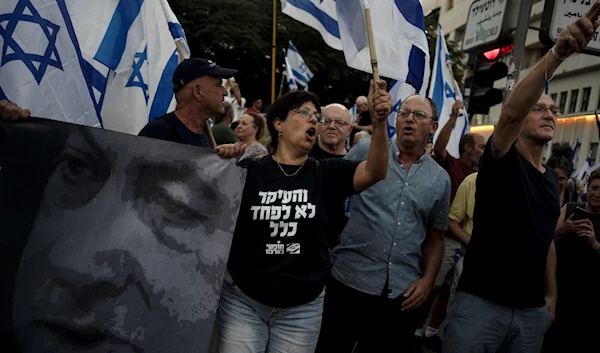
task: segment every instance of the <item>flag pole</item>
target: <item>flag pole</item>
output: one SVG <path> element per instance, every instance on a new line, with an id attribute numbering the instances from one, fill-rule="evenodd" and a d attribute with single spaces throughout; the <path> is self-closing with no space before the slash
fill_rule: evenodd
<path id="1" fill-rule="evenodd" d="M 284 83 L 284 80 L 286 75 L 283 72 L 282 75 L 280 87 L 278 96 L 279 98 L 282 94 L 282 91 Z"/>
<path id="2" fill-rule="evenodd" d="M 217 145 L 208 120 L 206 120 L 204 125 L 203 127 L 211 144 L 212 147 L 216 149 Z M 175 42 L 179 56 L 182 62 L 185 59 L 183 51 L 183 48 L 181 47 L 181 43 L 177 41 L 175 41 Z"/>
<path id="3" fill-rule="evenodd" d="M 275 84 L 276 80 L 275 79 L 276 57 L 276 12 L 277 8 L 276 4 L 276 0 L 273 0 L 273 22 L 272 45 L 272 51 L 271 55 L 272 61 L 272 66 L 271 89 L 271 106 L 275 100 Z"/>
<path id="4" fill-rule="evenodd" d="M 371 61 L 373 76 L 375 82 L 374 86 L 376 91 L 378 86 L 376 82 L 380 79 L 378 68 L 378 63 L 375 44 L 370 11 L 368 0 L 364 0 L 364 9 L 367 31 L 369 48 L 370 50 Z"/>
<path id="5" fill-rule="evenodd" d="M 453 66 L 451 61 L 448 61 L 447 64 L 450 74 L 451 78 L 450 76 L 452 82 L 455 95 L 456 98 L 458 91 L 459 93 L 459 89 L 457 86 L 456 80 L 454 79 Z M 463 114 L 463 108 L 459 109 L 458 114 L 459 116 Z"/>

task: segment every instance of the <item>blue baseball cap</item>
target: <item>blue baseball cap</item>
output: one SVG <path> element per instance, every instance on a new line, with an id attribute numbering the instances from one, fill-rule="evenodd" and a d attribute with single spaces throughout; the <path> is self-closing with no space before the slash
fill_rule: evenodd
<path id="1" fill-rule="evenodd" d="M 183 61 L 177 66 L 174 72 L 172 80 L 173 86 L 173 92 L 177 92 L 188 83 L 196 79 L 206 75 L 219 76 L 226 79 L 230 78 L 236 74 L 237 70 L 222 68 L 210 60 L 203 58 L 190 58 Z"/>

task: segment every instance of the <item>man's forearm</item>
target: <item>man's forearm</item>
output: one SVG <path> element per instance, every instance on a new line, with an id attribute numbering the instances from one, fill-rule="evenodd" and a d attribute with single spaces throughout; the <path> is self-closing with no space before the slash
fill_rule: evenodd
<path id="1" fill-rule="evenodd" d="M 469 234 L 464 231 L 461 225 L 457 222 L 449 219 L 448 228 L 449 231 L 446 233 L 450 236 L 465 245 L 468 245 L 470 238 Z"/>
<path id="2" fill-rule="evenodd" d="M 551 78 L 556 70 L 560 66 L 561 61 L 557 59 L 550 50 L 533 68 L 528 75 L 518 82 L 509 98 L 504 105 L 502 115 L 504 115 L 510 120 L 524 120 L 527 116 L 532 108 L 537 102 L 544 91 L 546 83 L 546 77 Z"/>
<path id="3" fill-rule="evenodd" d="M 436 277 L 441 265 L 444 250 L 443 231 L 434 230 L 430 230 L 426 236 L 423 254 L 423 261 L 424 271 L 423 278 L 433 283 Z"/>
<path id="4" fill-rule="evenodd" d="M 450 139 L 452 131 L 456 122 L 457 118 L 456 116 L 451 116 L 447 123 L 443 127 L 438 136 L 436 142 L 434 146 L 434 152 L 438 155 L 447 149 L 446 147 Z"/>
<path id="5" fill-rule="evenodd" d="M 385 179 L 388 167 L 388 150 L 387 123 L 385 122 L 377 122 L 371 140 L 366 167 L 367 171 L 374 178 L 378 180 Z"/>

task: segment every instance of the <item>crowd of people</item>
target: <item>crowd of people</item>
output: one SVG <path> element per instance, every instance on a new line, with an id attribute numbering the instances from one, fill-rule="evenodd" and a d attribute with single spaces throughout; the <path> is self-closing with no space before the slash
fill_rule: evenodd
<path id="1" fill-rule="evenodd" d="M 557 43 L 517 85 L 505 103 L 495 131 L 487 142 L 482 135 L 465 134 L 460 141 L 458 159 L 446 151 L 452 129 L 464 106 L 457 100 L 433 147 L 430 139 L 438 128 L 439 113 L 433 100 L 414 94 L 403 101 L 396 113 L 396 137 L 388 139 L 386 123 L 393 104 L 384 79 L 370 84 L 368 96 L 356 98 L 358 117 L 354 122 L 346 106 L 335 103 L 322 107 L 314 93 L 295 90 L 279 97 L 263 115 L 261 98 L 255 99 L 247 110 L 233 77 L 235 70 L 222 68 L 205 59 L 185 59 L 176 69 L 173 77 L 176 111 L 151 121 L 138 135 L 203 147 L 212 147 L 203 128 L 209 118 L 215 119 L 212 130 L 222 158 L 236 157 L 248 172 L 217 314 L 217 348 L 219 352 L 419 352 L 421 344 L 445 353 L 506 352 L 570 352 L 598 350 L 595 296 L 595 275 L 600 266 L 600 172 L 593 173 L 588 182 L 586 203 L 567 189 L 567 180 L 574 167 L 556 153 L 545 165 L 542 160 L 544 147 L 554 136 L 559 110 L 549 95 L 543 93 L 548 81 L 564 60 L 586 47 L 598 25 L 583 16 L 565 29 Z M 30 114 L 13 103 L 0 101 L 0 115 L 6 120 L 25 118 Z M 349 217 L 345 214 L 347 198 L 352 195 Z"/>

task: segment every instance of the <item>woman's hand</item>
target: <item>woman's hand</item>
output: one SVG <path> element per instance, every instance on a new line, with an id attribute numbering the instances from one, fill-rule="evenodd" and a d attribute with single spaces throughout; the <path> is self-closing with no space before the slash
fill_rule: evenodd
<path id="1" fill-rule="evenodd" d="M 387 85 L 386 81 L 379 79 L 376 83 L 371 80 L 370 88 L 368 98 L 368 103 L 372 120 L 378 122 L 386 122 L 389 115 L 391 111 L 393 105 L 391 95 L 386 91 Z M 378 89 L 375 88 L 375 84 L 377 84 Z"/>
<path id="2" fill-rule="evenodd" d="M 566 235 L 571 233 L 575 233 L 581 235 L 585 232 L 590 230 L 588 223 L 588 221 L 590 225 L 592 223 L 587 219 L 577 220 L 573 220 L 574 214 L 573 214 L 562 224 L 556 228 L 555 233 L 556 239 L 557 241 L 561 239 Z M 591 229 L 593 232 L 593 225 Z"/>
<path id="3" fill-rule="evenodd" d="M 583 227 L 577 232 L 578 235 L 587 239 L 589 245 L 596 251 L 600 251 L 600 244 L 596 238 L 595 236 L 595 232 L 593 224 L 589 219 L 584 219 L 583 221 L 585 222 Z"/>

